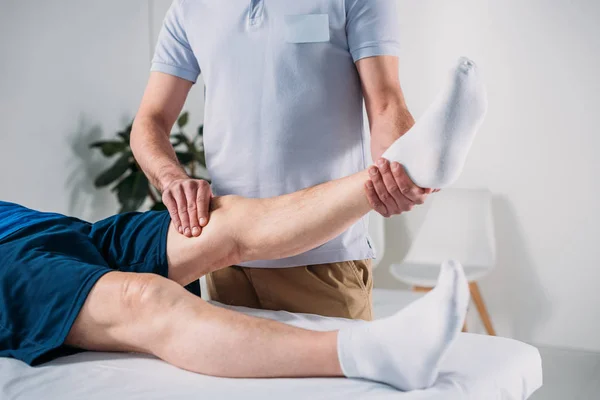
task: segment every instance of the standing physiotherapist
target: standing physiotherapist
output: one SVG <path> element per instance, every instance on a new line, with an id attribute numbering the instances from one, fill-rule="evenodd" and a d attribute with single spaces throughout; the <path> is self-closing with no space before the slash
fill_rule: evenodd
<path id="1" fill-rule="evenodd" d="M 365 168 L 367 163 L 363 138 L 363 97 L 367 108 L 371 130 L 371 151 L 374 161 L 414 123 L 405 103 L 398 76 L 399 18 L 395 0 L 175 0 L 165 19 L 152 64 L 152 72 L 132 132 L 132 147 L 138 161 L 155 186 L 161 191 L 174 223 L 184 236 L 198 236 L 208 221 L 210 200 L 213 195 L 238 195 L 264 198 L 283 194 L 349 175 Z M 371 259 L 375 256 L 367 237 L 366 221 L 362 220 L 329 243 L 301 255 L 285 259 L 253 262 L 211 273 L 207 280 L 212 299 L 228 304 L 259 308 L 284 310 L 350 318 L 372 319 L 372 282 Z M 204 79 L 206 95 L 204 141 L 208 171 L 212 179 L 212 188 L 204 181 L 190 179 L 179 164 L 169 140 L 169 133 L 181 110 L 191 87 L 201 73 Z M 372 167 L 372 180 L 364 183 L 374 208 L 385 216 L 401 213 L 424 201 L 430 190 L 419 189 L 409 179 L 400 165 L 378 160 L 378 168 Z"/>

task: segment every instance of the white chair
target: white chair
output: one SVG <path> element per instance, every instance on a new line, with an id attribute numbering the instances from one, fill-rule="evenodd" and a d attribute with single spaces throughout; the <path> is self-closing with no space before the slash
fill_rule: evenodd
<path id="1" fill-rule="evenodd" d="M 391 274 L 401 281 L 411 286 L 418 292 L 426 292 L 435 286 L 441 262 L 448 259 L 455 259 L 463 265 L 469 284 L 472 299 L 479 313 L 488 335 L 496 335 L 481 295 L 477 281 L 489 273 L 495 265 L 495 242 L 491 201 L 492 197 L 489 190 L 457 189 L 445 189 L 429 197 L 430 207 L 405 259 L 399 264 L 391 265 Z"/>

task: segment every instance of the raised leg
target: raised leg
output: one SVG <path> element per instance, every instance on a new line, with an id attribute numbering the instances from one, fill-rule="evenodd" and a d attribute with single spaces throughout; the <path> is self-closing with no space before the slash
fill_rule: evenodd
<path id="1" fill-rule="evenodd" d="M 212 271 L 243 262 L 260 259 L 276 259 L 296 255 L 325 243 L 340 234 L 372 209 L 364 192 L 364 185 L 368 178 L 368 172 L 364 171 L 355 175 L 290 194 L 270 199 L 251 199 L 234 196 L 226 196 L 213 199 L 210 222 L 204 229 L 200 237 L 187 238 L 179 234 L 172 225 L 169 230 L 167 244 L 167 253 L 169 260 L 169 278 L 184 285 Z"/>

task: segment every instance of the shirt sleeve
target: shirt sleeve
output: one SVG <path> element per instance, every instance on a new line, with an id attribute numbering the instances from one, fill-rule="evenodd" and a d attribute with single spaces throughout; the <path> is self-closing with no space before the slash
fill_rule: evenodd
<path id="1" fill-rule="evenodd" d="M 181 0 L 175 0 L 166 15 L 158 40 L 152 62 L 151 71 L 157 71 L 176 76 L 195 83 L 201 71 L 197 60 L 189 43 L 185 29 L 182 9 L 181 8 Z"/>
<path id="2" fill-rule="evenodd" d="M 397 0 L 345 0 L 346 4 L 346 26 L 349 49 L 354 61 L 355 62 L 363 58 L 376 56 L 387 55 L 398 56 L 400 51 L 399 33 L 399 12 L 397 6 Z"/>

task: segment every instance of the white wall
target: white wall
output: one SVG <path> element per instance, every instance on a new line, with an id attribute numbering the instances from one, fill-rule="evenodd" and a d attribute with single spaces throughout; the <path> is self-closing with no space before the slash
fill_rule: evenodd
<path id="1" fill-rule="evenodd" d="M 593 0 L 562 1 L 558 0 L 448 1 L 422 0 L 401 2 L 403 45 L 401 76 L 409 104 L 417 116 L 421 114 L 436 91 L 444 70 L 457 55 L 464 54 L 474 58 L 484 71 L 489 93 L 489 112 L 457 187 L 489 187 L 495 194 L 494 206 L 498 247 L 498 267 L 482 284 L 482 290 L 500 334 L 540 344 L 600 350 L 600 245 L 600 207 L 599 150 L 600 100 L 600 2 Z M 406 233 L 414 232 L 420 220 L 421 209 L 418 214 L 388 222 L 387 231 L 389 241 L 383 267 L 401 259 L 407 247 Z M 380 285 L 389 284 L 386 268 L 380 268 L 376 273 Z"/>
<path id="2" fill-rule="evenodd" d="M 446 67 L 461 53 L 476 59 L 485 72 L 489 90 L 490 112 L 458 185 L 464 187 L 489 187 L 495 194 L 499 259 L 496 270 L 481 286 L 499 333 L 535 343 L 600 350 L 600 315 L 596 305 L 600 303 L 600 251 L 597 242 L 600 237 L 599 183 L 595 175 L 600 169 L 600 161 L 593 155 L 600 146 L 597 130 L 600 112 L 600 28 L 595 20 L 600 13 L 600 5 L 594 0 L 561 1 L 557 0 L 504 1 L 458 0 L 401 0 L 403 47 L 401 77 L 411 110 L 417 116 L 423 112 L 437 90 Z M 153 42 L 170 0 L 138 1 L 0 0 L 0 199 L 16 201 L 35 208 L 66 213 L 94 220 L 113 213 L 117 206 L 108 190 L 99 195 L 90 182 L 105 162 L 86 149 L 89 141 L 111 136 L 134 115 L 146 81 Z M 378 286 L 398 286 L 387 276 L 385 266 L 402 259 L 425 208 L 387 222 L 387 253 L 376 273 Z M 186 108 L 192 112 L 193 127 L 202 120 L 202 89 L 195 88 Z"/>
<path id="3" fill-rule="evenodd" d="M 114 196 L 108 189 L 100 192 L 93 187 L 93 178 L 108 164 L 97 152 L 88 150 L 89 143 L 99 139 L 112 137 L 132 119 L 138 107 L 148 75 L 155 38 L 170 1 L 129 1 L 111 0 L 93 1 L 61 0 L 0 0 L 0 171 L 0 199 L 17 202 L 37 209 L 54 211 L 94 220 L 113 214 L 118 210 Z M 202 118 L 202 89 L 194 89 L 186 107 L 191 113 L 194 130 Z"/>
<path id="4" fill-rule="evenodd" d="M 0 5 L 0 121 L 1 142 L 0 155 L 0 198 L 18 202 L 35 208 L 73 214 L 94 219 L 115 210 L 115 205 L 111 194 L 98 195 L 90 184 L 103 162 L 87 149 L 88 143 L 113 133 L 132 117 L 146 78 L 149 47 L 147 29 L 148 11 L 137 2 L 125 2 L 114 0 L 98 2 L 1 0 Z"/>

